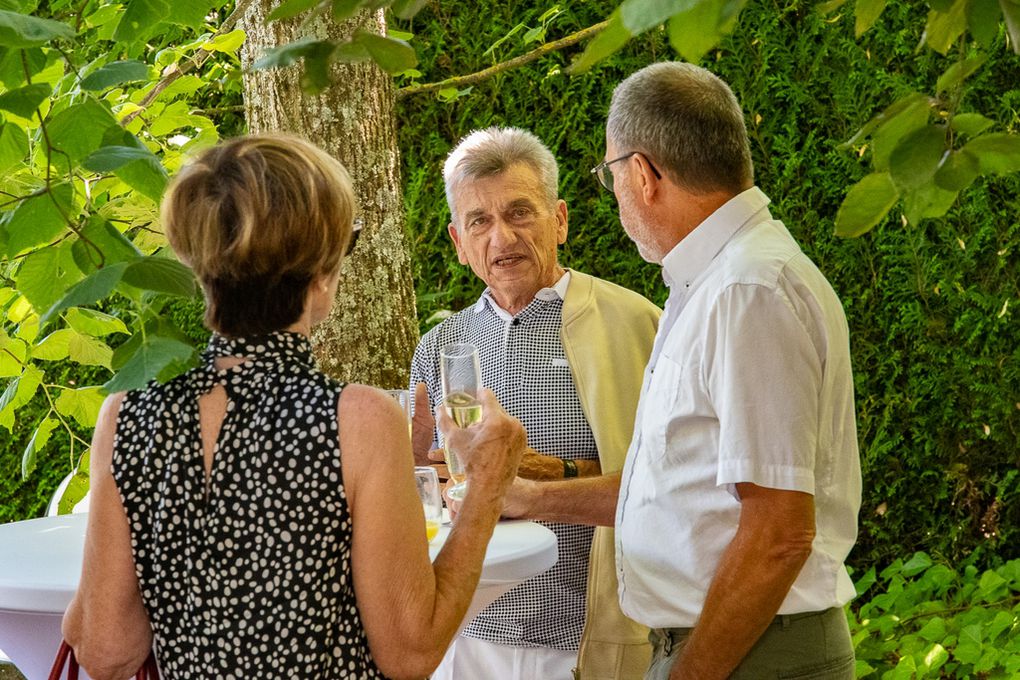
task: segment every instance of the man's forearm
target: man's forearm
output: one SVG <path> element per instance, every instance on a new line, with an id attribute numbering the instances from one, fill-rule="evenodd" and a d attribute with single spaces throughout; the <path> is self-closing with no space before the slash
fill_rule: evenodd
<path id="1" fill-rule="evenodd" d="M 562 480 L 565 476 L 565 467 L 563 459 L 557 457 L 544 454 L 529 448 L 518 468 L 518 476 L 527 479 L 542 481 Z M 571 459 L 577 471 L 577 477 L 587 477 L 601 474 L 601 466 L 598 459 Z"/>
<path id="2" fill-rule="evenodd" d="M 575 524 L 603 526 L 614 526 L 616 509 L 621 477 L 620 471 L 611 474 L 559 481 L 539 482 L 517 478 L 507 497 L 505 516 Z"/>
<path id="3" fill-rule="evenodd" d="M 672 669 L 671 680 L 709 680 L 726 678 L 732 673 L 773 620 L 810 553 L 813 534 L 813 505 L 809 496 L 793 499 L 794 510 L 764 519 L 767 513 L 760 505 L 752 509 L 746 500 L 743 504 L 741 525 L 722 558 L 708 591 L 702 612 L 680 657 Z M 754 517 L 745 523 L 745 513 Z"/>

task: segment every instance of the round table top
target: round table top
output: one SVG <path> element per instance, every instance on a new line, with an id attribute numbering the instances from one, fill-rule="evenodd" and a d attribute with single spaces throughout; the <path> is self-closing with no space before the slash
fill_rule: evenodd
<path id="1" fill-rule="evenodd" d="M 35 519 L 0 525 L 0 610 L 55 613 L 63 613 L 76 590 L 80 576 L 87 513 Z M 506 521 L 498 523 L 486 552 L 480 586 L 513 584 L 544 572 L 555 564 L 557 557 L 556 537 L 549 529 L 533 522 L 523 521 Z M 434 560 L 449 533 L 450 527 L 444 525 L 430 547 L 430 556 Z"/>

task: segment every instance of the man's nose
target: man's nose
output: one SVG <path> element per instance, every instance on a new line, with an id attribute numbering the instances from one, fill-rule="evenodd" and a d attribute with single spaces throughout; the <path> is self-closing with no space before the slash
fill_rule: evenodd
<path id="1" fill-rule="evenodd" d="M 492 234 L 493 241 L 500 245 L 512 245 L 516 243 L 518 239 L 517 233 L 511 224 L 502 218 L 497 218 L 495 222 L 495 227 Z"/>

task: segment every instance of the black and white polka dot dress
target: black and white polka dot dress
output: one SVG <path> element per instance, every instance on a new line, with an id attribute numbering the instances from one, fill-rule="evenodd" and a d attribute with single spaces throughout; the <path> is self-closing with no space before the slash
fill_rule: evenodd
<path id="1" fill-rule="evenodd" d="M 316 370 L 308 340 L 301 334 L 281 332 L 249 339 L 213 337 L 199 367 L 167 383 L 127 394 L 119 413 L 112 469 L 129 521 L 136 572 L 155 636 L 156 655 L 164 679 L 191 678 L 383 678 L 372 661 L 355 600 L 351 571 L 351 518 L 344 490 L 336 418 L 337 401 L 343 386 Z M 224 385 L 229 398 L 209 481 L 206 487 L 197 399 L 218 384 Z M 248 356 L 248 362 L 222 372 L 214 368 L 215 357 Z"/>

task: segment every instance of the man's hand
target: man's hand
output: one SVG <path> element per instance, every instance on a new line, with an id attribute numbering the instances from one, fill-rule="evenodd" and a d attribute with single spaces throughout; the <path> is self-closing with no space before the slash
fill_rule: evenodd
<path id="1" fill-rule="evenodd" d="M 435 422 L 425 383 L 417 383 L 414 394 L 414 411 L 411 436 L 415 465 L 422 466 L 430 465 L 431 461 L 429 453 L 434 439 Z"/>

